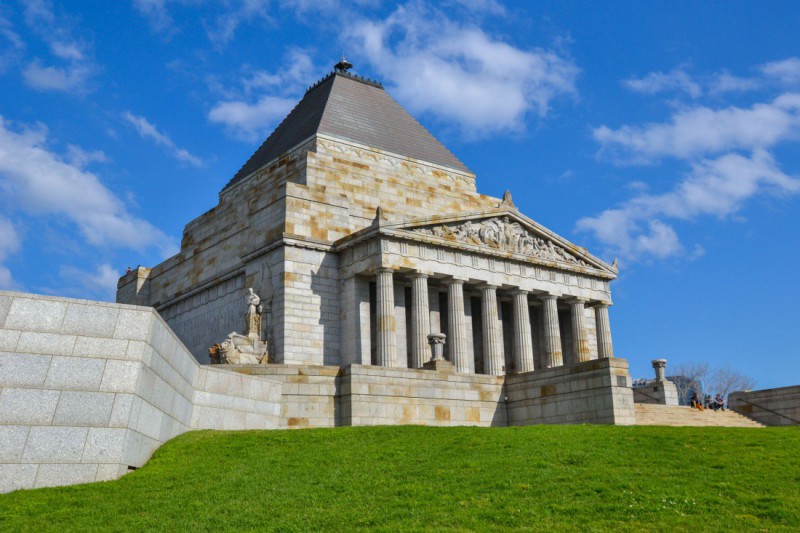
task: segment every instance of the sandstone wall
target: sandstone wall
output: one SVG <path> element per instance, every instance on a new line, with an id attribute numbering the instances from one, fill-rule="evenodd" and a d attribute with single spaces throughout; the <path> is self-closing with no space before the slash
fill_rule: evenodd
<path id="1" fill-rule="evenodd" d="M 160 444 L 190 429 L 264 429 L 277 427 L 280 410 L 280 382 L 266 378 L 251 377 L 200 366 L 154 309 L 0 291 L 0 491 L 115 479 L 132 468 L 141 467 Z"/>
<path id="2" fill-rule="evenodd" d="M 761 423 L 768 426 L 781 426 L 800 425 L 800 386 L 785 387 L 752 391 L 739 391 L 730 393 L 728 399 L 729 408 Z"/>
<path id="3" fill-rule="evenodd" d="M 583 423 L 627 425 L 635 424 L 635 412 L 627 361 L 619 358 L 593 360 L 570 367 L 559 367 L 506 377 L 506 394 L 508 398 L 508 425 Z"/>

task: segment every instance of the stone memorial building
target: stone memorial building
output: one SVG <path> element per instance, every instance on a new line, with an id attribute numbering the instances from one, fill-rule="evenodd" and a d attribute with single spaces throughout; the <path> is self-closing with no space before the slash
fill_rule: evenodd
<path id="1" fill-rule="evenodd" d="M 615 368 L 613 387 L 621 386 L 630 397 L 626 361 L 614 359 L 608 311 L 611 300 L 609 284 L 618 270 L 518 211 L 509 192 L 499 199 L 478 193 L 474 174 L 391 97 L 380 83 L 349 73 L 350 64 L 343 60 L 332 72 L 311 86 L 296 106 L 219 193 L 219 204 L 186 225 L 179 254 L 151 268 L 140 267 L 120 278 L 117 302 L 154 307 L 200 363 L 209 363 L 209 349 L 245 327 L 244 302 L 249 290 L 260 297 L 261 331 L 256 335 L 267 350 L 258 368 L 238 366 L 230 370 L 267 375 L 322 372 L 341 380 L 344 375 L 381 369 L 407 369 L 408 379 L 431 379 L 430 371 L 419 372 L 432 358 L 432 342 L 444 342 L 444 363 L 433 367 L 453 371 L 444 381 L 493 378 L 492 383 L 513 386 L 497 376 L 523 375 L 545 379 L 552 370 L 565 382 L 583 379 L 577 369 Z M 608 416 L 602 420 L 620 423 L 610 403 L 580 406 L 584 411 L 603 410 Z M 296 416 L 299 425 L 317 425 L 332 417 L 312 410 L 311 417 Z M 563 421 L 593 421 L 595 416 L 571 418 L 565 406 Z M 404 420 L 419 420 L 407 411 Z"/>
<path id="2" fill-rule="evenodd" d="M 627 361 L 614 357 L 609 320 L 610 286 L 618 270 L 518 212 L 509 193 L 498 199 L 477 193 L 474 174 L 389 96 L 379 83 L 350 74 L 345 60 L 308 90 L 300 102 L 221 191 L 218 206 L 186 225 L 179 254 L 152 268 L 137 268 L 120 278 L 116 304 L 0 291 L 0 491 L 115 479 L 144 464 L 161 443 L 193 429 L 233 430 L 395 424 L 506 426 L 546 423 L 685 424 L 687 413 L 671 413 L 666 405 L 635 405 Z M 665 360 L 655 360 L 656 381 L 636 390 L 637 402 L 665 404 L 674 396 L 664 377 Z"/>

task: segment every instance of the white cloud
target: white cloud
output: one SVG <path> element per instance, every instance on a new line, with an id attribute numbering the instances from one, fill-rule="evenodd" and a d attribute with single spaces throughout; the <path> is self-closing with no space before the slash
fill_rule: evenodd
<path id="1" fill-rule="evenodd" d="M 84 297 L 91 297 L 107 301 L 114 301 L 116 297 L 117 282 L 124 273 L 116 270 L 109 263 L 104 263 L 97 266 L 95 270 L 89 271 L 74 267 L 67 266 L 59 268 L 59 276 L 66 284 L 58 290 L 58 294 L 72 294 Z"/>
<path id="2" fill-rule="evenodd" d="M 166 5 L 169 0 L 133 0 L 133 5 L 148 21 L 152 30 L 158 32 L 170 32 L 173 28 L 173 21 L 167 10 Z"/>
<path id="3" fill-rule="evenodd" d="M 0 43 L 5 40 L 5 44 L 0 44 L 0 73 L 4 72 L 8 66 L 17 60 L 21 52 L 25 47 L 25 43 L 15 29 L 13 24 L 4 14 L 4 10 L 0 6 Z"/>
<path id="4" fill-rule="evenodd" d="M 709 75 L 694 76 L 688 73 L 685 66 L 679 66 L 667 73 L 660 71 L 651 72 L 640 78 L 632 78 L 622 82 L 629 89 L 645 94 L 654 94 L 666 92 L 673 92 L 686 95 L 696 100 L 705 94 L 718 96 L 730 92 L 758 91 L 777 86 L 785 88 L 794 87 L 800 84 L 800 57 L 790 57 L 785 59 L 761 64 L 755 68 L 756 74 L 749 76 L 737 76 L 724 69 Z"/>
<path id="5" fill-rule="evenodd" d="M 603 125 L 593 131 L 594 138 L 601 144 L 603 152 L 625 161 L 639 163 L 667 156 L 681 158 L 689 158 L 708 153 L 719 153 L 731 150 L 752 150 L 771 147 L 781 141 L 797 138 L 800 133 L 800 94 L 786 93 L 767 103 L 756 103 L 749 108 L 731 107 L 717 110 L 702 106 L 693 107 L 675 112 L 669 122 L 649 124 L 643 127 L 625 126 L 615 130 Z"/>
<path id="6" fill-rule="evenodd" d="M 23 77 L 26 84 L 30 87 L 39 90 L 45 91 L 84 92 L 88 81 L 92 73 L 92 69 L 86 65 L 75 65 L 63 67 L 42 66 L 39 60 L 34 60 L 23 70 Z"/>
<path id="7" fill-rule="evenodd" d="M 676 68 L 669 72 L 665 73 L 660 71 L 652 72 L 641 78 L 633 78 L 623 81 L 624 85 L 634 91 L 646 94 L 656 94 L 662 92 L 672 91 L 683 92 L 693 98 L 699 98 L 703 91 L 700 85 L 696 82 L 681 68 Z"/>
<path id="8" fill-rule="evenodd" d="M 268 133 L 268 129 L 288 114 L 297 99 L 272 96 L 263 96 L 253 104 L 242 101 L 228 101 L 218 102 L 210 111 L 208 117 L 213 122 L 223 124 L 230 135 L 245 141 L 254 141 Z"/>
<path id="9" fill-rule="evenodd" d="M 0 290 L 10 290 L 15 289 L 17 285 L 12 278 L 12 274 L 8 268 L 2 264 L 7 259 L 9 255 L 17 251 L 20 246 L 20 238 L 15 228 L 10 220 L 0 215 Z"/>
<path id="10" fill-rule="evenodd" d="M 553 51 L 540 49 L 523 50 L 488 34 L 478 27 L 454 22 L 442 12 L 429 9 L 420 4 L 408 4 L 400 7 L 384 20 L 362 20 L 351 23 L 345 37 L 355 49 L 387 83 L 394 95 L 415 113 L 428 113 L 444 121 L 456 124 L 466 137 L 478 137 L 493 133 L 525 130 L 525 118 L 532 113 L 543 117 L 548 113 L 552 100 L 560 96 L 576 94 L 575 81 L 579 71 L 573 62 Z"/>
<path id="11" fill-rule="evenodd" d="M 208 37 L 214 44 L 221 45 L 228 43 L 234 36 L 236 31 L 241 24 L 257 18 L 268 20 L 269 16 L 268 12 L 269 0 L 242 0 L 239 2 L 235 2 L 236 6 L 227 10 L 216 18 L 213 24 L 207 28 Z"/>
<path id="12" fill-rule="evenodd" d="M 452 2 L 476 13 L 485 13 L 493 15 L 504 15 L 506 11 L 505 7 L 496 0 L 452 0 Z"/>
<path id="13" fill-rule="evenodd" d="M 599 216 L 583 218 L 577 222 L 576 230 L 591 233 L 612 253 L 627 259 L 641 259 L 650 256 L 661 258 L 680 254 L 683 248 L 674 229 L 666 223 L 663 219 L 693 220 L 701 216 L 712 215 L 722 218 L 737 212 L 746 201 L 758 195 L 780 195 L 800 193 L 800 179 L 791 177 L 782 172 L 772 156 L 764 150 L 758 149 L 748 156 L 735 153 L 729 153 L 713 159 L 703 159 L 692 164 L 691 169 L 672 191 L 657 195 L 641 193 L 616 208 L 603 211 Z"/>
<path id="14" fill-rule="evenodd" d="M 226 98 L 215 103 L 208 113 L 209 120 L 224 126 L 229 135 L 247 142 L 253 142 L 263 138 L 276 124 L 288 114 L 301 96 L 304 88 L 309 85 L 316 69 L 310 56 L 305 51 L 298 49 L 290 49 L 287 54 L 284 67 L 272 72 L 260 70 L 251 73 L 241 81 L 242 90 L 226 90 Z"/>
<path id="15" fill-rule="evenodd" d="M 156 127 L 148 121 L 145 117 L 133 115 L 131 112 L 126 112 L 122 115 L 130 124 L 134 126 L 140 135 L 144 138 L 149 138 L 159 145 L 166 147 L 175 158 L 179 160 L 190 164 L 196 167 L 200 167 L 204 164 L 200 158 L 192 154 L 186 149 L 178 147 L 170 137 L 158 131 Z"/>
<path id="16" fill-rule="evenodd" d="M 50 52 L 61 64 L 55 65 L 43 65 L 40 59 L 35 59 L 23 70 L 23 79 L 28 86 L 41 91 L 57 91 L 83 93 L 89 91 L 89 82 L 96 69 L 89 55 L 89 46 L 73 35 L 72 24 L 66 17 L 57 17 L 54 12 L 52 3 L 45 0 L 24 0 L 24 14 L 27 25 L 48 45 Z"/>
<path id="17" fill-rule="evenodd" d="M 766 63 L 760 67 L 760 71 L 766 76 L 776 79 L 786 85 L 793 85 L 800 84 L 800 58 L 796 57 L 792 57 L 783 60 Z"/>
<path id="18" fill-rule="evenodd" d="M 0 116 L 0 189 L 10 205 L 31 215 L 64 217 L 75 224 L 89 243 L 96 246 L 113 246 L 142 250 L 149 247 L 157 247 L 162 255 L 171 255 L 175 250 L 175 243 L 160 230 L 148 222 L 130 214 L 123 202 L 101 183 L 96 175 L 70 162 L 47 148 L 47 130 L 41 125 L 36 129 L 11 130 L 9 123 Z"/>

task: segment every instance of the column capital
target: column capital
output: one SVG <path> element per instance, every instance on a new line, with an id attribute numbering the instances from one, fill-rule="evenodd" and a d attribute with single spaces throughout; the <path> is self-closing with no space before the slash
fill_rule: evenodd
<path id="1" fill-rule="evenodd" d="M 426 272 L 420 271 L 412 271 L 407 274 L 409 278 L 428 278 L 429 276 L 430 275 Z"/>
<path id="2" fill-rule="evenodd" d="M 574 297 L 565 300 L 567 304 L 574 305 L 581 305 L 585 306 L 587 304 L 588 300 L 584 298 Z"/>
<path id="3" fill-rule="evenodd" d="M 483 292 L 483 291 L 494 290 L 496 291 L 499 287 L 499 286 L 486 283 L 483 283 L 476 286 L 477 289 Z"/>
<path id="4" fill-rule="evenodd" d="M 374 273 L 394 273 L 395 271 L 393 268 L 389 267 L 378 267 L 374 269 Z"/>
<path id="5" fill-rule="evenodd" d="M 528 295 L 531 291 L 519 288 L 514 288 L 509 292 L 513 295 Z"/>
<path id="6" fill-rule="evenodd" d="M 599 308 L 608 308 L 612 306 L 614 304 L 610 301 L 591 301 L 589 305 L 590 307 Z"/>
<path id="7" fill-rule="evenodd" d="M 551 300 L 556 300 L 561 297 L 561 295 L 548 293 L 544 293 L 546 294 L 540 294 L 536 295 L 537 298 L 544 301 Z"/>
<path id="8" fill-rule="evenodd" d="M 464 279 L 453 277 L 449 277 L 441 281 L 446 285 L 457 284 L 464 284 L 466 280 Z"/>

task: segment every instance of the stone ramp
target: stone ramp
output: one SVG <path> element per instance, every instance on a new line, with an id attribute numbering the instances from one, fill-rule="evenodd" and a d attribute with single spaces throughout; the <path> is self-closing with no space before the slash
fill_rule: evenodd
<path id="1" fill-rule="evenodd" d="M 764 425 L 738 413 L 729 410 L 717 411 L 710 410 L 700 411 L 684 406 L 671 406 L 652 404 L 642 404 L 636 403 L 635 407 L 636 425 L 682 426 L 713 427 L 747 427 L 756 428 L 765 427 Z"/>

